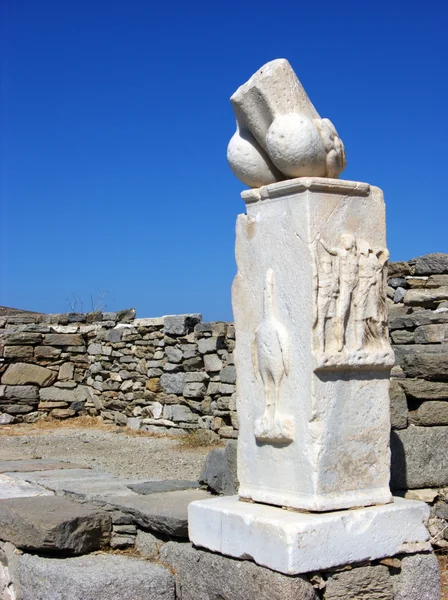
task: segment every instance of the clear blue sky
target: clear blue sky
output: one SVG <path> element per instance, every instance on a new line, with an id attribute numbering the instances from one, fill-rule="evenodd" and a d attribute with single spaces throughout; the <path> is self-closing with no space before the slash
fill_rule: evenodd
<path id="1" fill-rule="evenodd" d="M 66 312 L 72 293 L 89 310 L 90 295 L 109 290 L 105 301 L 109 311 L 134 306 L 141 317 L 200 311 L 206 320 L 231 319 L 230 288 L 234 272 L 234 227 L 236 215 L 245 209 L 239 195 L 244 186 L 233 176 L 226 162 L 226 146 L 235 129 L 229 96 L 264 63 L 275 58 L 288 58 L 321 116 L 331 118 L 346 146 L 348 166 L 342 177 L 382 186 L 387 201 L 388 243 L 393 260 L 408 259 L 427 252 L 448 251 L 446 178 L 448 160 L 447 3 L 441 1 L 411 2 L 398 1 L 282 2 L 245 1 L 63 0 L 0 0 L 2 37 L 0 268 L 0 304 L 45 312 Z"/>

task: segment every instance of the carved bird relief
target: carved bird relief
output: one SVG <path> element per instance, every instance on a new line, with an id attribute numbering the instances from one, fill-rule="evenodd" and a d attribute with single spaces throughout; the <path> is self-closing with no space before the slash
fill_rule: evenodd
<path id="1" fill-rule="evenodd" d="M 293 422 L 291 418 L 285 418 L 281 413 L 279 405 L 281 383 L 285 375 L 289 375 L 289 363 L 290 347 L 289 336 L 286 329 L 276 316 L 274 288 L 274 272 L 270 267 L 267 271 L 264 292 L 264 303 L 263 320 L 256 329 L 253 347 L 253 361 L 255 373 L 261 377 L 264 386 L 265 402 L 265 410 L 263 415 L 254 422 L 254 431 L 256 438 L 261 441 L 278 442 L 292 441 Z"/>

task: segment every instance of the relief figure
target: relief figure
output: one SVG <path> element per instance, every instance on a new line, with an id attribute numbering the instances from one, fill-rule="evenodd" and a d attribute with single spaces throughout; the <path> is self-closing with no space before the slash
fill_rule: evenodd
<path id="1" fill-rule="evenodd" d="M 347 344 L 347 337 L 346 333 L 353 293 L 357 285 L 358 267 L 358 260 L 355 236 L 351 234 L 345 233 L 341 235 L 341 245 L 336 247 L 329 247 L 318 234 L 317 239 L 329 255 L 334 256 L 336 268 L 335 272 L 339 282 L 339 294 L 337 299 L 336 314 L 333 331 L 334 338 L 336 342 L 336 350 L 340 353 Z"/>
<path id="2" fill-rule="evenodd" d="M 292 440 L 293 430 L 293 420 L 281 414 L 279 403 L 280 399 L 280 389 L 283 378 L 289 373 L 289 360 L 290 348 L 289 337 L 286 329 L 275 314 L 274 279 L 274 272 L 270 267 L 267 271 L 264 292 L 264 301 L 263 320 L 256 329 L 253 347 L 253 362 L 255 374 L 260 376 L 263 383 L 265 402 L 265 409 L 263 415 L 254 421 L 254 433 L 258 440 L 268 442 L 283 442 Z"/>
<path id="3" fill-rule="evenodd" d="M 365 360 L 369 352 L 388 352 L 386 291 L 387 277 L 385 266 L 390 254 L 385 248 L 373 249 L 367 241 L 344 232 L 340 237 L 340 246 L 332 247 L 322 240 L 320 233 L 316 238 L 314 283 L 316 312 L 314 322 L 315 343 L 327 365 L 330 356 L 332 361 L 349 360 Z M 319 252 L 319 245 L 324 249 Z"/>
<path id="4" fill-rule="evenodd" d="M 313 305 L 315 313 L 314 314 L 315 322 L 314 320 L 315 331 L 319 348 L 323 353 L 326 349 L 326 341 L 330 336 L 329 325 L 335 316 L 335 310 L 336 302 L 339 292 L 339 279 L 338 274 L 334 272 L 332 257 L 324 250 L 319 253 L 319 247 L 316 243 L 315 252 L 314 287 L 314 294 L 318 301 Z"/>
<path id="5" fill-rule="evenodd" d="M 384 267 L 389 257 L 388 251 L 384 249 L 374 251 L 365 240 L 360 240 L 358 244 L 359 256 L 359 282 L 355 297 L 356 329 L 356 349 L 361 351 L 366 345 L 375 346 L 381 346 L 384 338 L 385 328 L 383 305 L 385 304 L 383 281 Z"/>

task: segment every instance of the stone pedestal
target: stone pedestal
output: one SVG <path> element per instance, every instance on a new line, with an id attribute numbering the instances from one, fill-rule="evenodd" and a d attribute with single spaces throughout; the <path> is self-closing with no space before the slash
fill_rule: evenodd
<path id="1" fill-rule="evenodd" d="M 239 496 L 256 501 L 314 511 L 325 511 L 390 502 L 391 496 L 388 485 L 390 473 L 389 373 L 394 359 L 387 337 L 385 305 L 384 266 L 388 257 L 385 238 L 385 207 L 381 190 L 362 183 L 316 178 L 299 178 L 242 193 L 247 205 L 247 214 L 238 216 L 236 248 L 238 271 L 233 287 L 233 304 L 236 333 L 237 396 L 240 425 L 238 457 Z"/>

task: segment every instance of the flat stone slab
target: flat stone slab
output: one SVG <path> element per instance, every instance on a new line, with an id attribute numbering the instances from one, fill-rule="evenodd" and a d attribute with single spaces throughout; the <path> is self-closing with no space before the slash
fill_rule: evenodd
<path id="1" fill-rule="evenodd" d="M 0 539 L 10 542 L 20 549 L 47 552 L 57 551 L 66 554 L 80 554 L 100 549 L 110 539 L 111 525 L 111 516 L 104 511 L 89 505 L 77 503 L 63 497 L 53 496 L 51 497 L 35 497 L 8 499 L 0 502 Z"/>
<path id="2" fill-rule="evenodd" d="M 89 500 L 108 495 L 119 496 L 130 496 L 137 495 L 127 485 L 137 482 L 119 478 L 107 473 L 86 469 L 56 469 L 54 470 L 32 472 L 19 472 L 9 473 L 10 477 L 19 480 L 23 480 L 38 484 L 46 488 L 55 492 L 62 492 L 73 495 L 85 500 Z"/>
<path id="3" fill-rule="evenodd" d="M 192 502 L 200 500 L 210 499 L 211 494 L 202 490 L 182 490 L 148 495 L 136 495 L 124 497 L 112 497 L 108 496 L 104 497 L 105 502 L 132 516 L 135 523 L 147 529 L 176 537 L 188 537 L 188 505 Z"/>
<path id="4" fill-rule="evenodd" d="M 158 565 L 138 559 L 110 554 L 101 554 L 70 558 L 64 560 L 43 558 L 33 555 L 25 554 L 19 557 L 16 571 L 18 581 L 13 583 L 20 589 L 23 600 L 169 600 L 175 600 L 175 588 L 173 576 L 168 570 Z"/>
<path id="5" fill-rule="evenodd" d="M 4 460 L 0 461 L 0 473 L 17 472 L 27 472 L 55 470 L 65 469 L 83 469 L 83 466 L 57 460 L 53 459 L 27 459 L 23 460 Z"/>
<path id="6" fill-rule="evenodd" d="M 182 480 L 159 480 L 155 481 L 150 481 L 134 484 L 129 484 L 128 487 L 133 491 L 141 495 L 150 495 L 150 494 L 184 490 L 197 489 L 201 487 L 198 481 Z"/>
<path id="7" fill-rule="evenodd" d="M 396 497 L 391 504 L 323 513 L 303 513 L 260 504 L 239 501 L 237 495 L 196 502 L 189 505 L 189 536 L 193 544 L 226 555 L 242 559 L 250 558 L 258 564 L 286 574 L 297 574 L 326 569 L 351 563 L 391 556 L 395 554 L 430 550 L 429 535 L 424 524 L 429 517 L 429 507 L 423 503 Z"/>
<path id="8" fill-rule="evenodd" d="M 2 474 L 0 474 L 0 501 L 5 499 L 38 496 L 49 496 L 53 495 L 53 492 L 42 487 L 25 481 L 16 480 L 15 478 Z"/>

